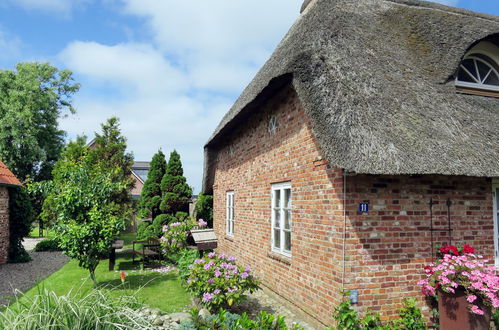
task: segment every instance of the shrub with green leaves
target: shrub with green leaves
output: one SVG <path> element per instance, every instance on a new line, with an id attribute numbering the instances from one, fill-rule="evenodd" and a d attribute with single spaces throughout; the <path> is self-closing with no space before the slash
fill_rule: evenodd
<path id="1" fill-rule="evenodd" d="M 160 210 L 164 212 L 172 215 L 178 212 L 188 212 L 188 204 L 192 194 L 192 190 L 187 183 L 186 179 L 183 175 L 183 169 L 179 154 L 174 150 L 170 155 L 165 174 L 161 181 L 162 199 L 160 206 Z"/>
<path id="2" fill-rule="evenodd" d="M 199 329 L 203 330 L 214 329 L 226 330 L 239 329 L 249 329 L 282 330 L 299 330 L 303 328 L 297 324 L 294 324 L 290 327 L 287 326 L 284 317 L 280 315 L 271 314 L 262 310 L 254 320 L 250 319 L 247 313 L 239 314 L 230 313 L 224 309 L 220 309 L 217 314 L 209 316 L 203 318 L 199 317 L 194 317 L 194 321 L 189 324 L 182 324 L 179 329 Z"/>
<path id="3" fill-rule="evenodd" d="M 346 299 L 335 308 L 333 316 L 337 323 L 337 327 L 334 329 L 343 330 L 373 329 L 380 330 L 404 329 L 417 330 L 426 330 L 427 328 L 426 324 L 421 312 L 415 303 L 415 299 L 407 299 L 404 303 L 403 307 L 399 310 L 399 318 L 393 321 L 384 324 L 381 322 L 379 313 L 374 313 L 368 309 L 364 316 L 360 317 L 356 311 L 352 308 L 350 300 Z M 334 330 L 332 328 L 328 328 L 328 330 Z"/>
<path id="4" fill-rule="evenodd" d="M 35 246 L 34 251 L 39 252 L 47 252 L 58 251 L 62 251 L 62 250 L 59 245 L 59 240 L 56 238 L 48 238 L 41 241 Z"/>
<path id="5" fill-rule="evenodd" d="M 27 237 L 30 233 L 33 220 L 33 210 L 32 205 L 26 190 L 24 187 L 15 187 L 13 188 L 9 188 L 9 196 L 10 194 L 9 203 L 9 231 L 10 233 L 9 238 L 10 242 L 9 243 L 8 258 L 10 263 L 21 263 L 30 261 L 31 258 L 24 248 L 22 243 L 25 237 Z"/>
<path id="6" fill-rule="evenodd" d="M 221 307 L 229 307 L 242 301 L 245 297 L 246 292 L 253 292 L 259 289 L 259 281 L 254 277 L 253 272 L 249 266 L 244 268 L 236 264 L 237 258 L 223 254 L 218 254 L 211 252 L 205 258 L 196 259 L 190 267 L 190 271 L 187 281 L 187 289 L 201 299 L 201 303 L 206 307 L 212 310 L 215 310 Z"/>
<path id="7" fill-rule="evenodd" d="M 160 240 L 165 256 L 169 259 L 175 258 L 174 256 L 187 247 L 187 241 L 188 233 L 194 228 L 202 228 L 206 226 L 206 222 L 204 222 L 201 218 L 197 223 L 191 218 L 188 217 L 182 221 L 178 221 L 171 223 L 163 225 L 162 229 L 163 235 Z"/>
<path id="8" fill-rule="evenodd" d="M 144 184 L 139 201 L 138 206 L 139 207 L 138 214 L 140 218 L 150 217 L 153 219 L 157 217 L 161 213 L 159 209 L 161 201 L 161 194 L 162 196 L 160 185 L 166 171 L 166 161 L 165 156 L 160 149 L 153 157 L 151 161 L 148 176 Z"/>
<path id="9" fill-rule="evenodd" d="M 39 330 L 48 329 L 66 329 L 79 330 L 98 329 L 103 330 L 126 329 L 149 329 L 153 328 L 146 318 L 140 315 L 137 311 L 141 306 L 136 296 L 122 296 L 117 299 L 111 298 L 105 290 L 93 290 L 85 295 L 74 294 L 70 292 L 68 295 L 58 296 L 53 292 L 44 290 L 32 297 L 20 297 L 0 314 L 0 329 L 17 330 L 35 329 Z"/>
<path id="10" fill-rule="evenodd" d="M 198 219 L 203 219 L 208 223 L 208 227 L 212 228 L 213 226 L 213 196 L 211 195 L 206 195 L 202 193 L 200 193 L 197 200 L 195 207 L 195 212 L 197 220 Z"/>

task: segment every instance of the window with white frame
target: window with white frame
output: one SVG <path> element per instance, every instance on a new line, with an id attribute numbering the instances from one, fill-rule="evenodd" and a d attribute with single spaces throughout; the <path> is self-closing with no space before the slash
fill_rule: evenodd
<path id="1" fill-rule="evenodd" d="M 289 256 L 291 255 L 291 239 L 292 215 L 291 208 L 292 204 L 291 193 L 291 183 L 288 182 L 273 184 L 272 187 L 272 250 Z"/>
<path id="2" fill-rule="evenodd" d="M 234 191 L 228 191 L 226 195 L 226 231 L 227 235 L 232 236 L 234 235 Z"/>

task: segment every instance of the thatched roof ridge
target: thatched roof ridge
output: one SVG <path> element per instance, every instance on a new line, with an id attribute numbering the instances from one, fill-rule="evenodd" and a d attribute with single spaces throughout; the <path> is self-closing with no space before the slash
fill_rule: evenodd
<path id="1" fill-rule="evenodd" d="M 416 0 L 316 0 L 296 21 L 272 55 L 222 120 L 205 146 L 204 191 L 210 191 L 213 177 L 212 154 L 225 134 L 253 111 L 266 93 L 289 79 L 311 121 L 313 131 L 329 164 L 351 172 L 377 174 L 438 174 L 494 177 L 499 175 L 499 99 L 457 94 L 454 85 L 454 76 L 461 58 L 472 45 L 480 40 L 499 33 L 499 21 L 498 17 Z"/>

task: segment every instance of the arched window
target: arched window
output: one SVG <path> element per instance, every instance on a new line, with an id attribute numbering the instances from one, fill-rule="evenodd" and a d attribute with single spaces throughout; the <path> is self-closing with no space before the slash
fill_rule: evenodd
<path id="1" fill-rule="evenodd" d="M 483 95 L 499 97 L 499 48 L 495 45 L 487 41 L 479 43 L 471 49 L 461 62 L 458 69 L 455 84 L 459 92 Z"/>

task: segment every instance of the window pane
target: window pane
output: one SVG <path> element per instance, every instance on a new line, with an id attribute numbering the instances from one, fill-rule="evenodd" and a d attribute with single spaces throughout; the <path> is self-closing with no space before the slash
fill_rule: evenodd
<path id="1" fill-rule="evenodd" d="M 484 83 L 490 85 L 499 86 L 499 77 L 494 73 L 496 72 L 491 72 L 489 76 L 487 78 Z"/>
<path id="2" fill-rule="evenodd" d="M 291 251 L 291 232 L 285 231 L 284 234 L 284 240 L 285 238 L 284 245 L 284 249 L 287 251 Z"/>
<path id="3" fill-rule="evenodd" d="M 234 231 L 234 223 L 232 220 L 230 224 L 231 226 L 230 231 L 232 235 Z"/>
<path id="4" fill-rule="evenodd" d="M 285 210 L 284 213 L 285 218 L 284 219 L 284 228 L 286 229 L 290 229 L 291 227 L 291 211 L 289 210 Z"/>
<path id="5" fill-rule="evenodd" d="M 279 228 L 280 228 L 280 210 L 279 208 L 275 208 L 274 211 L 274 227 Z"/>
<path id="6" fill-rule="evenodd" d="M 483 80 L 486 76 L 490 70 L 490 67 L 482 62 L 477 60 L 476 62 L 478 70 L 480 77 L 481 80 Z"/>
<path id="7" fill-rule="evenodd" d="M 276 229 L 275 231 L 274 229 L 274 247 L 280 249 L 280 230 Z"/>
<path id="8" fill-rule="evenodd" d="M 460 68 L 458 74 L 458 80 L 461 81 L 466 82 L 475 83 L 475 79 L 474 81 L 471 77 L 464 69 Z"/>
<path id="9" fill-rule="evenodd" d="M 284 192 L 284 207 L 287 208 L 291 208 L 291 189 L 285 189 Z"/>
<path id="10" fill-rule="evenodd" d="M 233 220 L 234 218 L 234 210 L 232 206 L 230 209 L 230 219 Z"/>
<path id="11" fill-rule="evenodd" d="M 275 190 L 274 193 L 275 198 L 275 202 L 274 207 L 278 208 L 279 206 L 280 208 L 281 192 L 280 190 Z"/>

